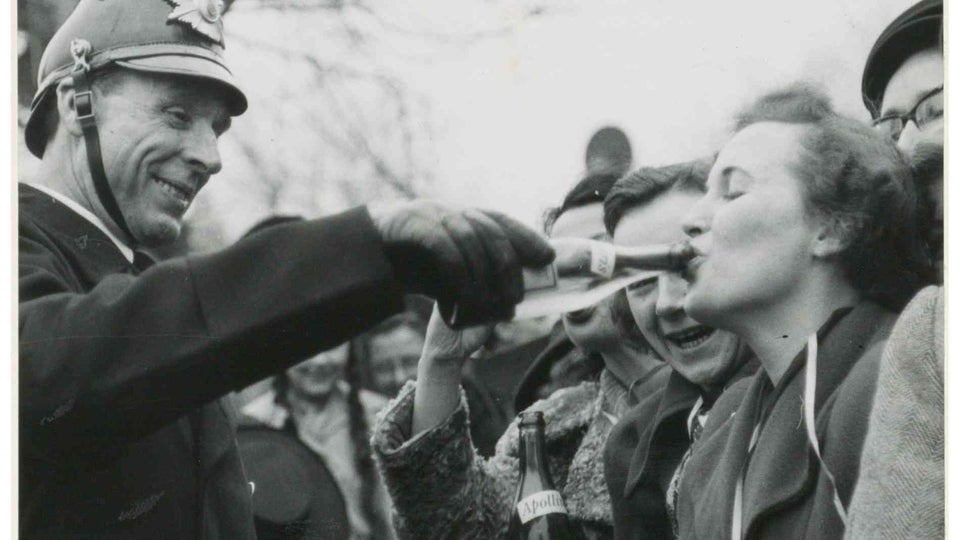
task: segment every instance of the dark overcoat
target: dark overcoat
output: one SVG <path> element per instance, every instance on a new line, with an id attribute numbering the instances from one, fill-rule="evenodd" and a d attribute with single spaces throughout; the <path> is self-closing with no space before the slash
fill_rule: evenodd
<path id="1" fill-rule="evenodd" d="M 401 292 L 368 214 L 362 208 L 326 219 L 275 227 L 252 236 L 217 254 L 176 259 L 156 265 L 139 275 L 100 229 L 52 197 L 26 185 L 19 186 L 20 531 L 23 538 L 254 538 L 249 489 L 237 452 L 232 408 L 221 397 L 342 341 L 403 308 Z"/>
<path id="2" fill-rule="evenodd" d="M 805 351 L 801 352 L 774 389 L 764 369 L 732 386 L 717 401 L 684 471 L 677 505 L 680 539 L 730 539 L 735 489 L 742 467 L 747 466 L 743 492 L 742 536 L 751 539 L 835 539 L 843 537 L 844 528 L 833 501 L 833 490 L 808 441 L 802 417 Z M 815 429 L 824 461 L 835 478 L 838 495 L 845 508 L 849 504 L 858 476 L 860 457 L 871 408 L 880 356 L 897 315 L 869 302 L 863 302 L 847 312 L 836 314 L 820 333 L 815 402 Z M 748 465 L 748 443 L 765 406 L 768 413 Z"/>
<path id="3" fill-rule="evenodd" d="M 671 526 L 666 507 L 666 492 L 680 461 L 690 444 L 687 421 L 692 409 L 702 392 L 700 388 L 673 371 L 664 388 L 640 402 L 623 416 L 611 432 L 604 453 L 605 476 L 612 503 L 615 537 L 625 539 L 666 539 L 672 537 Z M 756 358 L 744 347 L 740 347 L 737 370 L 730 378 L 728 384 L 753 374 L 757 368 Z"/>

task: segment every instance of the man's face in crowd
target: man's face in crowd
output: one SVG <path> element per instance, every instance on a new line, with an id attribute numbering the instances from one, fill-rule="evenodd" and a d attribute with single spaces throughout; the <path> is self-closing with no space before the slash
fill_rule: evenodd
<path id="1" fill-rule="evenodd" d="M 164 245 L 176 239 L 180 232 L 183 216 L 198 192 L 221 167 L 217 138 L 231 125 L 228 110 L 215 85 L 192 77 L 163 76 L 122 69 L 111 76 L 106 91 L 97 91 L 95 103 L 104 167 L 118 204 L 136 241 L 147 247 Z"/>
<path id="2" fill-rule="evenodd" d="M 683 304 L 687 289 L 686 280 L 674 273 L 665 273 L 659 277 L 647 278 L 628 287 L 627 297 L 633 317 L 644 336 L 654 349 L 682 376 L 693 383 L 708 386 L 724 383 L 731 372 L 737 357 L 738 340 L 734 334 L 705 326 L 691 319 L 684 311 Z M 680 221 L 702 195 L 698 193 L 673 191 L 663 194 L 646 203 L 627 212 L 620 220 L 614 232 L 614 244 L 627 246 L 640 246 L 672 243 L 684 239 Z"/>
<path id="3" fill-rule="evenodd" d="M 320 353 L 308 360 L 289 368 L 286 373 L 290 382 L 290 388 L 303 396 L 309 398 L 321 398 L 329 395 L 338 380 L 342 378 L 344 368 L 347 360 L 348 350 L 348 343 Z"/>
<path id="4" fill-rule="evenodd" d="M 622 339 L 612 321 L 611 306 L 612 297 L 600 302 L 596 305 L 563 315 L 562 320 L 566 334 L 577 347 L 586 352 L 597 352 Z M 603 221 L 603 203 L 597 202 L 566 210 L 556 220 L 550 232 L 551 238 L 580 238 L 609 241 Z"/>
<path id="5" fill-rule="evenodd" d="M 390 331 L 373 336 L 368 342 L 370 366 L 373 374 L 373 383 L 376 390 L 389 396 L 396 395 L 405 382 L 414 378 L 417 372 L 417 367 L 424 343 L 424 334 L 407 326 L 400 326 Z"/>
<path id="6" fill-rule="evenodd" d="M 920 99 L 944 84 L 944 70 L 942 54 L 938 48 L 931 48 L 909 57 L 892 76 L 885 90 L 881 108 L 881 116 L 892 114 L 904 114 L 912 110 Z M 937 222 L 942 222 L 943 214 L 943 157 L 944 121 L 942 117 L 927 123 L 921 130 L 914 122 L 907 122 L 897 142 L 898 146 L 910 156 L 917 180 L 921 185 L 926 187 L 935 209 Z"/>

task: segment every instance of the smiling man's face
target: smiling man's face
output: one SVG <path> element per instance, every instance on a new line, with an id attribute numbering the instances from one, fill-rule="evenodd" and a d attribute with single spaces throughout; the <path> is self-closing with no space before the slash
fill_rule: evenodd
<path id="1" fill-rule="evenodd" d="M 167 244 L 178 238 L 184 214 L 199 191 L 221 167 L 217 138 L 231 125 L 228 109 L 216 85 L 194 78 L 154 75 L 122 69 L 114 77 L 107 91 L 97 92 L 95 104 L 104 166 L 113 193 L 136 242 L 148 248 Z"/>

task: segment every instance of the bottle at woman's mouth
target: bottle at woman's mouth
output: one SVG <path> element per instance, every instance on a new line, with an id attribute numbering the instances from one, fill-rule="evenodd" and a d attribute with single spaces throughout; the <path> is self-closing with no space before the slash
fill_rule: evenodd
<path id="1" fill-rule="evenodd" d="M 619 290 L 633 283 L 665 271 L 678 271 L 683 269 L 688 261 L 696 255 L 695 249 L 686 242 L 639 247 L 615 246 L 606 242 L 577 238 L 557 238 L 550 242 L 556 253 L 553 263 L 541 268 L 522 270 L 525 292 L 523 301 L 516 306 L 514 320 L 577 311 L 592 306 Z M 455 305 L 451 317 L 447 322 L 452 327 L 457 328 L 472 324 L 469 313 L 463 313 Z"/>

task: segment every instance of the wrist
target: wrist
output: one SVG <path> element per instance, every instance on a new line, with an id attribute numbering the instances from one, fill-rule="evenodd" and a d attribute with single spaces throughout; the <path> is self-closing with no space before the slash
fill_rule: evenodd
<path id="1" fill-rule="evenodd" d="M 425 353 L 420 360 L 418 370 L 420 376 L 427 376 L 434 379 L 441 378 L 455 378 L 459 379 L 461 373 L 465 358 L 457 356 Z"/>

